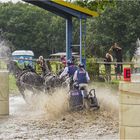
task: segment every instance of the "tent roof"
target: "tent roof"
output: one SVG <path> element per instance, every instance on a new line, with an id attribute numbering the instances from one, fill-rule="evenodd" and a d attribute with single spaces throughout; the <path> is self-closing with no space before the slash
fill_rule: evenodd
<path id="1" fill-rule="evenodd" d="M 13 52 L 12 55 L 12 56 L 21 55 L 25 55 L 34 56 L 34 55 L 33 51 L 29 50 L 17 50 Z"/>
<path id="2" fill-rule="evenodd" d="M 24 1 L 40 7 L 44 9 L 54 13 L 64 18 L 68 18 L 72 16 L 74 17 L 81 18 L 85 19 L 85 18 L 89 17 L 98 16 L 98 13 L 90 10 L 86 8 L 81 7 L 72 3 L 61 0 L 22 0 Z"/>

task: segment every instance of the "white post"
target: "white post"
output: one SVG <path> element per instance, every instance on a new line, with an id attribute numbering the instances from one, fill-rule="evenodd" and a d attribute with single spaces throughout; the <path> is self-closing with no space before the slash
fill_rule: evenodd
<path id="1" fill-rule="evenodd" d="M 1 79 L 0 86 L 0 116 L 3 115 L 9 115 L 9 76 L 8 71 L 0 71 L 0 81 Z"/>

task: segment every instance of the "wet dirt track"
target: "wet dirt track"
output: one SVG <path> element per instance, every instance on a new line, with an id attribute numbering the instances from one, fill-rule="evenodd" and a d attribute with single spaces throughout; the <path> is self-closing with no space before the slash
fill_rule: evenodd
<path id="1" fill-rule="evenodd" d="M 51 112 L 46 111 L 48 110 L 41 110 L 42 106 L 40 108 L 36 106 L 31 106 L 25 103 L 21 96 L 10 97 L 10 116 L 5 118 L 0 118 L 0 139 L 35 139 L 118 139 L 119 124 L 118 121 L 118 106 L 117 91 L 109 87 L 104 85 L 100 89 L 97 84 L 96 89 L 98 92 L 97 96 L 100 98 L 101 109 L 97 111 L 88 111 L 84 110 L 76 112 L 62 111 L 60 108 L 62 108 L 62 104 L 58 103 L 55 99 L 56 106 L 52 106 L 56 108 Z M 62 102 L 61 98 L 57 99 Z M 59 107 L 57 108 L 57 103 Z M 57 109 L 59 108 L 60 112 Z M 52 113 L 54 110 L 54 114 Z"/>

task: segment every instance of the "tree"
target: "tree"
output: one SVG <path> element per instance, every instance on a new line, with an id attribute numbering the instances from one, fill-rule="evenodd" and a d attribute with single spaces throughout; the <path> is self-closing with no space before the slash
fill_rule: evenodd
<path id="1" fill-rule="evenodd" d="M 44 55 L 44 57 L 48 57 L 48 55 L 52 52 L 52 48 L 54 48 L 54 52 L 59 50 L 63 51 L 65 48 L 65 24 L 64 19 L 61 18 L 54 15 L 54 14 L 50 13 L 47 11 L 32 5 L 20 3 L 18 3 L 14 4 L 10 2 L 8 3 L 1 3 L 0 6 L 0 29 L 5 39 L 11 42 L 14 46 L 14 50 L 24 49 L 29 50 L 33 50 L 36 56 L 36 57 L 40 55 Z"/>
<path id="2" fill-rule="evenodd" d="M 99 55 L 103 57 L 104 55 L 108 50 L 114 42 L 118 42 L 123 49 L 124 59 L 129 58 L 129 61 L 133 56 L 134 52 L 136 48 L 135 42 L 140 36 L 140 23 L 139 25 L 140 17 L 140 2 L 138 1 L 117 1 L 115 7 L 110 7 L 106 8 L 102 14 L 100 14 L 100 16 L 94 19 L 93 18 L 88 21 L 88 29 L 87 33 L 88 39 L 88 44 L 91 44 L 90 48 L 93 49 L 95 54 L 95 49 L 103 53 L 97 53 L 98 57 Z"/>
<path id="3" fill-rule="evenodd" d="M 75 0 L 74 3 L 82 7 L 85 7 L 91 10 L 96 11 L 99 13 L 102 13 L 106 8 L 110 7 L 114 7 L 116 2 L 115 0 Z"/>
<path id="4" fill-rule="evenodd" d="M 8 41 L 11 45 L 12 51 L 22 49 L 29 49 L 33 50 L 37 58 L 40 55 L 44 55 L 44 57 L 48 57 L 52 53 L 60 51 L 65 51 L 65 20 L 47 11 L 32 5 L 22 3 L 18 3 L 14 4 L 10 2 L 8 3 L 0 3 L 0 35 Z M 100 14 L 100 16 L 95 18 L 91 18 L 87 20 L 87 54 L 91 56 L 94 55 L 97 57 L 103 57 L 108 50 L 111 46 L 113 42 L 119 42 L 120 46 L 123 48 L 124 58 L 130 58 L 132 57 L 136 47 L 135 43 L 140 34 L 140 23 L 139 25 L 140 17 L 140 2 L 135 0 L 136 1 L 120 1 L 98 0 L 91 1 L 85 0 L 74 1 L 76 4 L 80 4 L 82 6 L 86 6 L 92 10 L 97 10 Z M 73 21 L 74 25 L 73 36 L 73 43 L 79 43 L 79 30 L 76 28 L 78 24 L 78 20 L 74 19 Z M 74 46 L 73 51 L 77 51 L 80 49 L 75 47 Z"/>

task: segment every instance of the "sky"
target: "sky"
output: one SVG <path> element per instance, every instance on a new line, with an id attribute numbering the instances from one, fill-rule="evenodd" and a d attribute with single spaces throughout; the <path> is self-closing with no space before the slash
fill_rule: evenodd
<path id="1" fill-rule="evenodd" d="M 21 0 L 0 0 L 0 2 L 7 2 L 11 1 L 15 3 L 19 1 L 23 1 Z M 72 0 L 64 0 L 67 1 L 74 1 Z"/>
<path id="2" fill-rule="evenodd" d="M 21 0 L 0 0 L 0 2 L 6 2 L 13 1 L 11 2 L 15 3 L 19 1 L 23 1 Z M 74 1 L 72 0 L 64 0 L 67 1 Z"/>
<path id="3" fill-rule="evenodd" d="M 0 0 L 0 2 L 6 2 L 11 1 L 15 3 L 19 1 L 22 1 L 20 0 Z"/>

